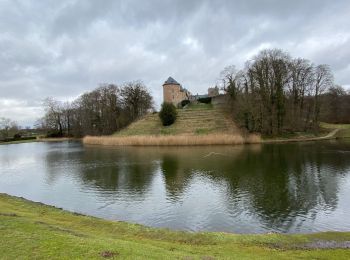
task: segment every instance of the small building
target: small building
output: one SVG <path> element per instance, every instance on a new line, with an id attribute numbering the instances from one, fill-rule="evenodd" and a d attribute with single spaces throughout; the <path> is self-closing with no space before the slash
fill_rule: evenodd
<path id="1" fill-rule="evenodd" d="M 218 96 L 219 94 L 219 88 L 216 86 L 212 88 L 208 88 L 208 96 L 211 97 Z"/>
<path id="2" fill-rule="evenodd" d="M 191 101 L 196 101 L 200 99 L 206 98 L 210 97 L 206 94 L 197 94 L 195 95 L 191 95 L 190 100 Z"/>
<path id="3" fill-rule="evenodd" d="M 163 87 L 163 101 L 168 103 L 172 103 L 176 106 L 183 100 L 189 100 L 191 93 L 186 89 L 181 86 L 176 80 L 171 77 L 170 77 L 164 82 Z"/>
<path id="4" fill-rule="evenodd" d="M 199 94 L 193 95 L 185 88 L 183 88 L 181 84 L 171 77 L 170 77 L 164 82 L 163 87 L 163 102 L 172 103 L 177 107 L 179 103 L 184 100 L 188 100 L 192 102 L 198 102 L 199 99 L 210 98 L 213 100 L 213 103 L 218 103 L 227 102 L 226 98 L 224 97 L 227 95 L 223 95 L 219 93 L 219 89 L 217 86 L 208 88 L 208 94 Z"/>
<path id="5" fill-rule="evenodd" d="M 208 89 L 208 94 L 198 94 L 190 96 L 190 101 L 195 101 L 200 99 L 209 98 L 209 97 L 211 98 L 216 97 L 220 95 L 219 93 L 219 89 L 216 85 L 215 87 L 209 88 Z"/>

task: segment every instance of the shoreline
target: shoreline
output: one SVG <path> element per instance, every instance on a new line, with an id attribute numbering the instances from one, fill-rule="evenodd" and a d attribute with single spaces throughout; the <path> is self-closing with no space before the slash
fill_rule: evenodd
<path id="1" fill-rule="evenodd" d="M 9 259 L 18 258 L 50 258 L 99 259 L 109 257 L 119 257 L 123 259 L 244 259 L 296 258 L 301 259 L 346 259 L 350 257 L 350 232 L 326 232 L 307 234 L 281 234 L 277 233 L 255 234 L 239 234 L 220 232 L 196 232 L 174 231 L 162 228 L 153 228 L 125 222 L 107 220 L 71 212 L 22 198 L 0 193 L 0 249 L 2 256 Z"/>
<path id="2" fill-rule="evenodd" d="M 61 138 L 40 138 L 29 140 L 22 140 L 6 142 L 0 142 L 0 145 L 39 142 L 51 142 L 74 141 L 82 141 L 83 144 L 90 145 L 115 146 L 195 146 L 218 145 L 235 145 L 258 144 L 272 144 L 296 142 L 304 142 L 343 139 L 350 138 L 350 130 L 339 128 L 332 128 L 330 132 L 323 136 L 313 137 L 278 138 L 275 139 L 271 138 L 262 139 L 258 134 L 252 134 L 245 137 L 235 134 L 218 134 L 196 135 L 143 135 L 121 136 L 116 135 L 100 136 L 86 136 L 82 138 L 65 137 Z"/>
<path id="3" fill-rule="evenodd" d="M 340 139 L 337 135 L 338 132 L 342 130 L 340 129 L 334 129 L 326 135 L 325 136 L 313 137 L 292 138 L 280 139 L 264 139 L 263 138 L 262 143 L 268 144 L 273 143 L 278 143 L 297 142 L 303 142 L 318 141 L 329 140 Z"/>
<path id="4" fill-rule="evenodd" d="M 39 138 L 28 140 L 21 140 L 6 142 L 0 142 L 0 145 L 13 144 L 29 143 L 38 142 L 55 142 L 66 141 L 70 141 L 81 140 L 81 138 L 74 138 L 68 137 L 64 137 L 62 138 Z"/>
<path id="5" fill-rule="evenodd" d="M 234 145 L 257 144 L 287 143 L 290 142 L 303 142 L 318 141 L 338 139 L 348 138 L 350 136 L 338 136 L 338 133 L 345 130 L 337 128 L 332 130 L 324 136 L 314 137 L 305 137 L 270 139 L 263 139 L 258 135 L 253 134 L 246 137 L 240 135 L 228 134 L 190 135 L 145 135 L 123 136 L 114 135 L 104 136 L 87 136 L 82 139 L 82 142 L 87 145 L 117 146 L 193 146 L 216 145 Z"/>

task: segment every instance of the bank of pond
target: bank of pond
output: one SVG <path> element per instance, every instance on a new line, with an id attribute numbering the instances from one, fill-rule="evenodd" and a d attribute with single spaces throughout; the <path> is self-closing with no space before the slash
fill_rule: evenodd
<path id="1" fill-rule="evenodd" d="M 279 144 L 260 144 L 241 146 L 147 147 L 109 147 L 85 145 L 76 141 L 54 142 L 39 142 L 0 146 L 0 192 L 41 202 L 73 211 L 108 219 L 128 221 L 149 226 L 191 231 L 219 231 L 237 233 L 265 233 L 269 232 L 290 233 L 303 233 L 327 231 L 350 231 L 350 210 L 348 206 L 350 195 L 350 139 L 314 142 Z"/>
<path id="2" fill-rule="evenodd" d="M 288 235 L 274 233 L 259 235 L 248 234 L 208 233 L 192 233 L 153 228 L 122 222 L 105 220 L 69 212 L 53 207 L 0 193 L 0 245 L 1 259 L 102 259 L 106 258 L 119 259 L 239 259 L 350 259 L 350 232 L 328 232 L 309 234 Z"/>

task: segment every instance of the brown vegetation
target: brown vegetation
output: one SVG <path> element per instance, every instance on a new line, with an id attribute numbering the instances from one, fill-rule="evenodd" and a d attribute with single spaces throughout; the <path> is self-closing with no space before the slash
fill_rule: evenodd
<path id="1" fill-rule="evenodd" d="M 115 146 L 173 146 L 196 145 L 232 145 L 252 143 L 260 143 L 261 141 L 260 136 L 256 135 L 251 135 L 244 137 L 240 135 L 218 134 L 209 134 L 207 135 L 199 135 L 195 136 L 191 135 L 177 135 L 141 136 L 142 135 L 134 136 L 86 136 L 83 140 L 84 144 L 98 145 Z"/>

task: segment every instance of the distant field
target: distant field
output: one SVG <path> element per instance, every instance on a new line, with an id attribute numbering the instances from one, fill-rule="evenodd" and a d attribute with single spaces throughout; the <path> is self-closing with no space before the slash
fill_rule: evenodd
<path id="1" fill-rule="evenodd" d="M 322 122 L 321 121 L 320 126 L 327 129 L 350 129 L 350 124 L 332 124 Z"/>
<path id="2" fill-rule="evenodd" d="M 323 128 L 328 129 L 341 129 L 337 132 L 336 137 L 341 138 L 350 138 L 350 124 L 335 124 L 323 123 L 323 122 L 319 125 Z"/>
<path id="3" fill-rule="evenodd" d="M 166 127 L 162 126 L 158 113 L 146 115 L 145 117 L 133 123 L 125 129 L 124 129 L 114 134 L 118 136 L 149 135 L 195 135 L 218 134 L 240 134 L 239 130 L 231 119 L 229 115 L 223 108 L 215 107 L 210 104 L 196 104 L 184 109 L 178 109 L 178 118 L 174 124 Z"/>
<path id="4" fill-rule="evenodd" d="M 37 136 L 30 136 L 26 137 L 12 138 L 8 138 L 5 140 L 0 140 L 0 145 L 3 144 L 11 144 L 22 143 L 33 142 L 37 141 Z"/>

